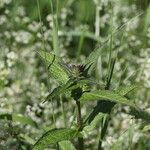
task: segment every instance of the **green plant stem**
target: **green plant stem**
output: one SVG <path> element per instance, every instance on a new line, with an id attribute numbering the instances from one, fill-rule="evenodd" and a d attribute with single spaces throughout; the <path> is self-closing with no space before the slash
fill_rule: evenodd
<path id="1" fill-rule="evenodd" d="M 77 123 L 79 131 L 83 130 L 82 129 L 82 122 L 81 109 L 80 101 L 76 100 L 77 112 Z M 78 150 L 84 150 L 84 141 L 82 137 L 79 137 L 78 140 Z"/>
<path id="2" fill-rule="evenodd" d="M 98 146 L 98 150 L 102 150 L 103 149 L 102 146 L 102 142 L 106 134 L 107 128 L 108 128 L 109 120 L 111 118 L 108 117 L 104 122 L 103 126 L 102 127 L 100 137 Z"/>
<path id="3" fill-rule="evenodd" d="M 110 119 L 110 117 L 107 117 L 104 121 L 103 119 L 103 124 L 101 130 L 99 142 L 98 146 L 98 150 L 102 150 L 102 142 L 106 134 Z M 113 60 L 111 61 L 108 75 L 107 82 L 105 88 L 105 90 L 109 90 L 110 84 L 112 77 L 115 64 L 116 58 L 115 59 L 111 59 Z M 110 102 L 105 102 L 105 106 L 109 106 L 108 111 L 107 113 L 110 114 L 112 109 L 115 104 L 116 103 Z"/>

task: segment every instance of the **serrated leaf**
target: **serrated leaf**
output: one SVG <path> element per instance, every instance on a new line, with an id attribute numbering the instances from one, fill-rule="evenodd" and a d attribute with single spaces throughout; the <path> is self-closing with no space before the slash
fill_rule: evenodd
<path id="1" fill-rule="evenodd" d="M 30 125 L 36 127 L 37 127 L 37 124 L 31 119 L 20 114 L 0 114 L 0 119 L 8 120 L 16 122 L 20 122 L 21 124 L 25 124 Z"/>
<path id="2" fill-rule="evenodd" d="M 109 101 L 109 103 L 105 101 L 99 101 L 97 105 L 95 106 L 93 110 L 88 117 L 89 118 L 85 121 L 88 121 L 89 124 L 95 117 L 99 112 L 108 113 L 110 113 L 112 108 L 114 107 L 115 103 L 113 102 L 110 103 Z M 119 88 L 113 92 L 117 93 L 123 97 L 124 96 L 130 92 L 131 91 L 135 89 L 137 87 L 134 85 L 130 85 L 132 86 L 126 86 Z"/>
<path id="3" fill-rule="evenodd" d="M 150 131 L 150 125 L 146 125 L 143 129 L 142 131 L 145 132 Z"/>
<path id="4" fill-rule="evenodd" d="M 37 141 L 33 147 L 33 150 L 42 150 L 47 147 L 47 146 L 51 144 L 55 144 L 55 143 L 67 140 L 73 139 L 77 137 L 81 136 L 80 132 L 74 129 L 53 129 L 47 132 Z"/>
<path id="5" fill-rule="evenodd" d="M 80 99 L 80 101 L 90 101 L 94 100 L 94 101 L 96 100 L 101 101 L 99 100 L 104 100 L 108 101 L 108 100 L 112 102 L 124 104 L 130 106 L 135 107 L 135 104 L 133 102 L 128 100 L 127 98 L 123 97 L 118 94 L 117 94 L 114 92 L 106 90 L 98 90 L 100 91 L 88 92 L 83 93 L 83 94 Z"/>
<path id="6" fill-rule="evenodd" d="M 59 144 L 60 150 L 76 150 L 76 149 L 73 144 L 69 141 L 61 141 L 63 142 L 59 142 Z"/>
<path id="7" fill-rule="evenodd" d="M 124 96 L 128 93 L 132 91 L 137 88 L 139 87 L 136 85 L 131 85 L 127 86 L 120 87 L 116 90 L 115 91 L 115 92 L 122 96 Z"/>
<path id="8" fill-rule="evenodd" d="M 54 54 L 43 51 L 38 51 L 38 53 L 40 56 L 44 61 L 46 65 L 46 68 L 47 66 L 49 72 L 52 77 L 56 79 L 56 82 L 57 80 L 60 85 L 61 83 L 61 85 L 66 83 L 69 79 L 69 77 L 67 73 L 67 69 L 66 71 L 65 69 L 62 65 L 61 67 L 61 63 L 60 59 L 57 58 Z"/>
<path id="9" fill-rule="evenodd" d="M 72 79 L 73 80 L 70 79 L 67 83 L 62 86 L 59 86 L 52 91 L 46 98 L 44 102 L 46 101 L 50 101 L 48 100 L 55 98 L 53 97 L 57 96 L 61 94 L 64 94 L 79 87 L 81 87 L 89 83 L 90 83 L 90 81 L 85 79 L 76 80 Z"/>
<path id="10" fill-rule="evenodd" d="M 62 86 L 59 86 L 56 88 L 49 94 L 48 95 L 45 100 L 44 102 L 48 101 L 52 99 L 56 96 L 57 96 L 61 94 L 65 94 L 68 90 L 69 92 L 69 88 L 73 82 L 69 80 L 67 83 Z"/>

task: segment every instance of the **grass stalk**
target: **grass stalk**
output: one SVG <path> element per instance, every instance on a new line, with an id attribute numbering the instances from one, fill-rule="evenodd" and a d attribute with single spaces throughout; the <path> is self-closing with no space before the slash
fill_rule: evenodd
<path id="1" fill-rule="evenodd" d="M 98 37 L 100 36 L 100 8 L 98 3 L 96 6 L 96 10 L 95 23 L 95 36 Z"/>

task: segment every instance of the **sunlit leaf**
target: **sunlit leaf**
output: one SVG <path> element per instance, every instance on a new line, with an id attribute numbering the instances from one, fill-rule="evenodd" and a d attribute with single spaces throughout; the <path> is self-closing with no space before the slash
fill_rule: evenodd
<path id="1" fill-rule="evenodd" d="M 43 51 L 38 51 L 38 53 L 40 56 L 44 61 L 49 72 L 52 77 L 56 79 L 56 82 L 57 80 L 59 84 L 65 84 L 69 79 L 69 77 L 67 73 L 67 70 L 61 66 L 61 62 L 54 54 Z"/>
<path id="2" fill-rule="evenodd" d="M 139 87 L 136 85 L 131 85 L 127 86 L 120 87 L 116 90 L 114 91 L 117 93 L 122 96 L 124 96 L 135 89 Z"/>
<path id="3" fill-rule="evenodd" d="M 63 142 L 59 142 L 59 144 L 60 150 L 76 150 L 76 149 L 73 144 L 69 141 L 61 141 Z"/>
<path id="4" fill-rule="evenodd" d="M 99 100 L 97 101 L 103 100 L 110 101 L 112 102 L 124 104 L 130 106 L 135 107 L 135 104 L 131 101 L 130 101 L 126 98 L 121 96 L 118 94 L 117 94 L 114 92 L 106 90 L 98 90 L 100 91 L 88 92 L 83 93 L 83 94 L 80 99 L 80 101 L 91 101 L 95 100 L 93 101 Z"/>
<path id="5" fill-rule="evenodd" d="M 47 132 L 37 141 L 33 147 L 33 150 L 42 150 L 48 146 L 48 145 L 58 143 L 56 142 L 64 141 L 76 138 L 76 137 L 81 136 L 80 132 L 74 129 L 53 129 Z"/>
<path id="6" fill-rule="evenodd" d="M 96 115 L 92 122 L 89 123 L 91 124 L 86 125 L 83 130 L 85 131 L 89 131 L 93 130 L 96 126 L 102 119 L 103 118 L 108 115 L 104 113 L 100 113 Z"/>

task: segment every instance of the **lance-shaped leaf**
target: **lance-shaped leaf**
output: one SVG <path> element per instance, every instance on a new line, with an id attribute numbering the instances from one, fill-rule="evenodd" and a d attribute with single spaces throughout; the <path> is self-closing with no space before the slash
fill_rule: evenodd
<path id="1" fill-rule="evenodd" d="M 99 57 L 102 53 L 102 47 L 97 47 L 94 51 L 90 53 L 90 54 L 87 58 L 84 64 L 86 69 L 90 69 L 89 70 L 90 73 L 95 67 L 97 63 Z"/>
<path id="2" fill-rule="evenodd" d="M 106 46 L 108 42 L 108 40 L 106 40 L 101 46 L 97 46 L 94 50 L 94 51 L 90 53 L 90 54 L 86 59 L 85 63 L 84 64 L 85 68 L 88 69 L 89 74 L 95 67 L 97 63 L 99 56 L 100 56 L 105 52 L 106 52 L 107 49 Z"/>
<path id="3" fill-rule="evenodd" d="M 37 124 L 30 118 L 24 116 L 20 114 L 0 114 L 0 119 L 9 120 L 15 122 L 20 122 L 22 124 L 30 125 L 36 127 L 37 127 Z"/>
<path id="4" fill-rule="evenodd" d="M 73 144 L 69 141 L 61 141 L 63 142 L 59 142 L 59 146 L 61 150 L 76 150 L 76 149 Z"/>
<path id="5" fill-rule="evenodd" d="M 70 79 L 67 83 L 62 86 L 59 86 L 52 91 L 46 98 L 44 102 L 47 101 L 48 101 L 61 94 L 64 94 L 71 91 L 72 90 L 73 90 L 79 87 L 84 87 L 82 86 L 89 84 L 93 84 L 89 81 L 91 80 L 84 79 L 74 80 L 75 79 Z"/>
<path id="6" fill-rule="evenodd" d="M 133 116 L 137 119 L 141 119 L 146 122 L 150 123 L 150 114 L 149 113 L 145 111 L 140 109 L 141 108 L 132 108 L 131 106 L 131 111 L 128 113 Z M 125 95 L 137 88 L 139 87 L 136 85 L 129 85 L 131 86 L 126 86 L 118 88 L 115 92 L 121 95 Z"/>
<path id="7" fill-rule="evenodd" d="M 48 145 L 57 143 L 61 141 L 64 141 L 76 138 L 77 137 L 81 136 L 81 133 L 78 131 L 74 129 L 53 129 L 47 132 L 34 144 L 33 149 L 34 150 L 42 150 L 48 146 Z"/>
<path id="8" fill-rule="evenodd" d="M 120 87 L 116 90 L 114 91 L 117 93 L 122 96 L 124 96 L 135 89 L 139 87 L 136 85 L 131 85 L 127 86 Z"/>
<path id="9" fill-rule="evenodd" d="M 95 100 L 93 101 L 98 100 L 98 101 L 103 100 L 110 101 L 112 102 L 124 104 L 129 106 L 136 107 L 134 103 L 133 102 L 128 100 L 127 98 L 123 97 L 118 94 L 117 94 L 114 92 L 106 90 L 98 90 L 100 91 L 88 92 L 83 93 L 82 97 L 81 95 L 80 101 L 90 101 Z"/>
<path id="10" fill-rule="evenodd" d="M 102 113 L 98 113 L 94 119 L 93 120 L 93 121 L 86 125 L 85 126 L 83 129 L 85 131 L 89 131 L 93 130 L 100 121 L 105 117 L 107 117 L 108 114 Z"/>
<path id="11" fill-rule="evenodd" d="M 115 104 L 116 103 L 109 103 L 108 107 L 107 105 L 106 107 L 106 103 L 103 102 L 105 101 L 101 101 L 101 103 L 98 103 L 94 108 L 86 120 L 86 122 L 91 123 L 92 121 L 99 112 L 108 113 L 112 112 L 111 111 L 111 110 Z M 116 90 L 113 92 L 117 93 L 123 97 L 124 96 L 136 88 L 136 86 L 134 85 L 130 85 L 132 86 L 128 86 L 120 87 Z"/>
<path id="12" fill-rule="evenodd" d="M 43 51 L 38 51 L 38 53 L 40 56 L 44 61 L 49 72 L 52 77 L 56 79 L 56 82 L 57 80 L 60 85 L 61 83 L 61 85 L 66 83 L 69 79 L 69 78 L 66 68 L 64 68 L 61 64 L 61 62 L 54 54 Z"/>

